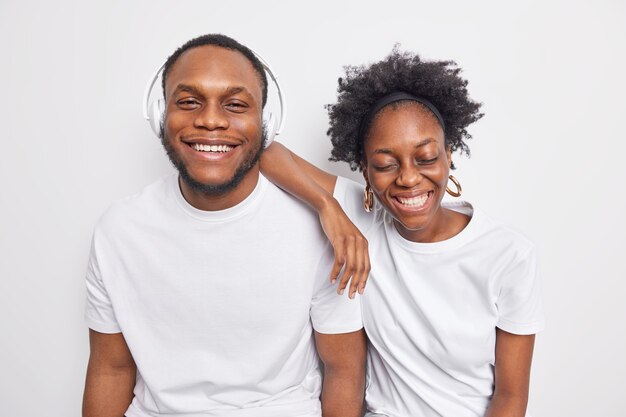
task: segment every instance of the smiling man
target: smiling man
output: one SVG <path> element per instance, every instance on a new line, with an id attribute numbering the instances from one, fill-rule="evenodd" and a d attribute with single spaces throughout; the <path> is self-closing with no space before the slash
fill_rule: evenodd
<path id="1" fill-rule="evenodd" d="M 267 181 L 259 172 L 258 160 L 263 148 L 262 110 L 266 102 L 267 82 L 261 63 L 249 49 L 224 35 L 207 35 L 187 42 L 168 59 L 162 75 L 166 110 L 161 136 L 164 147 L 178 172 L 151 185 L 138 194 L 118 202 L 107 211 L 95 229 L 88 268 L 86 320 L 90 329 L 90 354 L 83 405 L 83 417 L 208 417 L 270 417 L 321 416 L 359 416 L 363 399 L 365 348 L 359 303 L 337 295 L 327 278 L 332 268 L 332 252 L 314 212 Z M 318 355 L 324 365 L 324 391 Z"/>

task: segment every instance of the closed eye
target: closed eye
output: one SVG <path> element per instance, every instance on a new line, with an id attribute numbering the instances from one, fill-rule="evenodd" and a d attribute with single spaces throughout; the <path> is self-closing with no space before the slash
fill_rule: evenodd
<path id="1" fill-rule="evenodd" d="M 225 107 L 229 110 L 236 113 L 241 113 L 245 111 L 249 106 L 246 103 L 238 101 L 234 101 L 232 102 L 226 103 Z"/>
<path id="2" fill-rule="evenodd" d="M 391 164 L 392 165 L 374 166 L 374 167 L 376 171 L 381 171 L 381 172 L 393 170 L 391 169 L 395 168 L 395 165 Z"/>
<path id="3" fill-rule="evenodd" d="M 181 108 L 184 109 L 189 110 L 197 108 L 200 104 L 196 99 L 189 98 L 185 98 L 177 101 L 177 105 Z"/>
<path id="4" fill-rule="evenodd" d="M 418 164 L 421 165 L 429 165 L 434 163 L 438 160 L 438 156 L 436 157 L 431 159 L 423 160 L 418 160 Z"/>

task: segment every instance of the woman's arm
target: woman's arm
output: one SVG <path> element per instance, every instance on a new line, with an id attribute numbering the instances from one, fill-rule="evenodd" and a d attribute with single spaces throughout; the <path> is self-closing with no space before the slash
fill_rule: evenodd
<path id="1" fill-rule="evenodd" d="M 530 372 L 535 335 L 516 335 L 497 328 L 496 333 L 495 374 L 495 390 L 486 417 L 524 417 L 526 412 L 528 397 Z"/>
<path id="2" fill-rule="evenodd" d="M 350 220 L 332 195 L 337 177 L 318 168 L 294 154 L 278 142 L 273 142 L 262 155 L 260 162 L 261 171 L 272 182 L 289 193 L 308 204 L 318 212 L 323 229 L 334 249 L 335 255 L 335 261 L 330 275 L 331 283 L 336 283 L 343 266 L 343 272 L 341 276 L 337 290 L 339 294 L 343 293 L 350 279 L 349 297 L 353 298 L 357 290 L 362 295 L 367 280 L 370 268 L 367 240 Z"/>

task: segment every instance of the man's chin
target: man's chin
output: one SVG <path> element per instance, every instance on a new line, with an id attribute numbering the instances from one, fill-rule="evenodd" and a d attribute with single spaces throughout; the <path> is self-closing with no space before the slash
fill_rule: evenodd
<path id="1" fill-rule="evenodd" d="M 192 191 L 207 195 L 222 195 L 227 193 L 233 191 L 257 164 L 263 151 L 262 144 L 266 137 L 265 128 L 263 128 L 262 136 L 257 148 L 248 152 L 243 162 L 237 168 L 232 177 L 228 180 L 223 182 L 206 180 L 198 180 L 190 173 L 182 159 L 171 145 L 169 140 L 164 133 L 162 137 L 162 143 L 170 160 L 178 171 L 181 179 Z"/>
<path id="2" fill-rule="evenodd" d="M 189 188 L 195 192 L 208 195 L 223 195 L 235 189 L 246 175 L 239 175 L 235 174 L 234 176 L 225 182 L 213 181 L 205 179 L 201 180 L 195 178 L 185 169 L 179 169 L 179 174 L 181 179 Z"/>

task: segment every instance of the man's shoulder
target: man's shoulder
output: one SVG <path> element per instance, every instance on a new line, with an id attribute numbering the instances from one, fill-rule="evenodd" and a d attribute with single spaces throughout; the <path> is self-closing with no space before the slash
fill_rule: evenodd
<path id="1" fill-rule="evenodd" d="M 121 198 L 113 202 L 103 214 L 97 224 L 96 229 L 107 230 L 112 228 L 116 229 L 122 227 L 126 227 L 128 224 L 136 222 L 139 218 L 145 218 L 153 214 L 158 208 L 163 206 L 171 187 L 171 182 L 175 180 L 175 174 L 169 174 L 146 186 L 138 192 L 132 195 Z"/>
<path id="2" fill-rule="evenodd" d="M 262 204 L 267 207 L 271 207 L 272 211 L 276 211 L 280 213 L 288 213 L 292 215 L 304 218 L 309 218 L 319 222 L 319 220 L 316 212 L 304 202 L 290 194 L 274 184 L 262 175 L 260 180 L 266 182 L 265 187 L 265 199 Z"/>
<path id="3" fill-rule="evenodd" d="M 381 223 L 384 218 L 384 209 L 375 197 L 374 202 L 373 212 L 365 212 L 363 201 L 365 186 L 357 182 L 347 178 L 339 176 L 337 179 L 334 191 L 333 196 L 339 203 L 346 214 L 350 219 L 360 230 L 364 234 L 370 231 L 373 225 Z"/>

